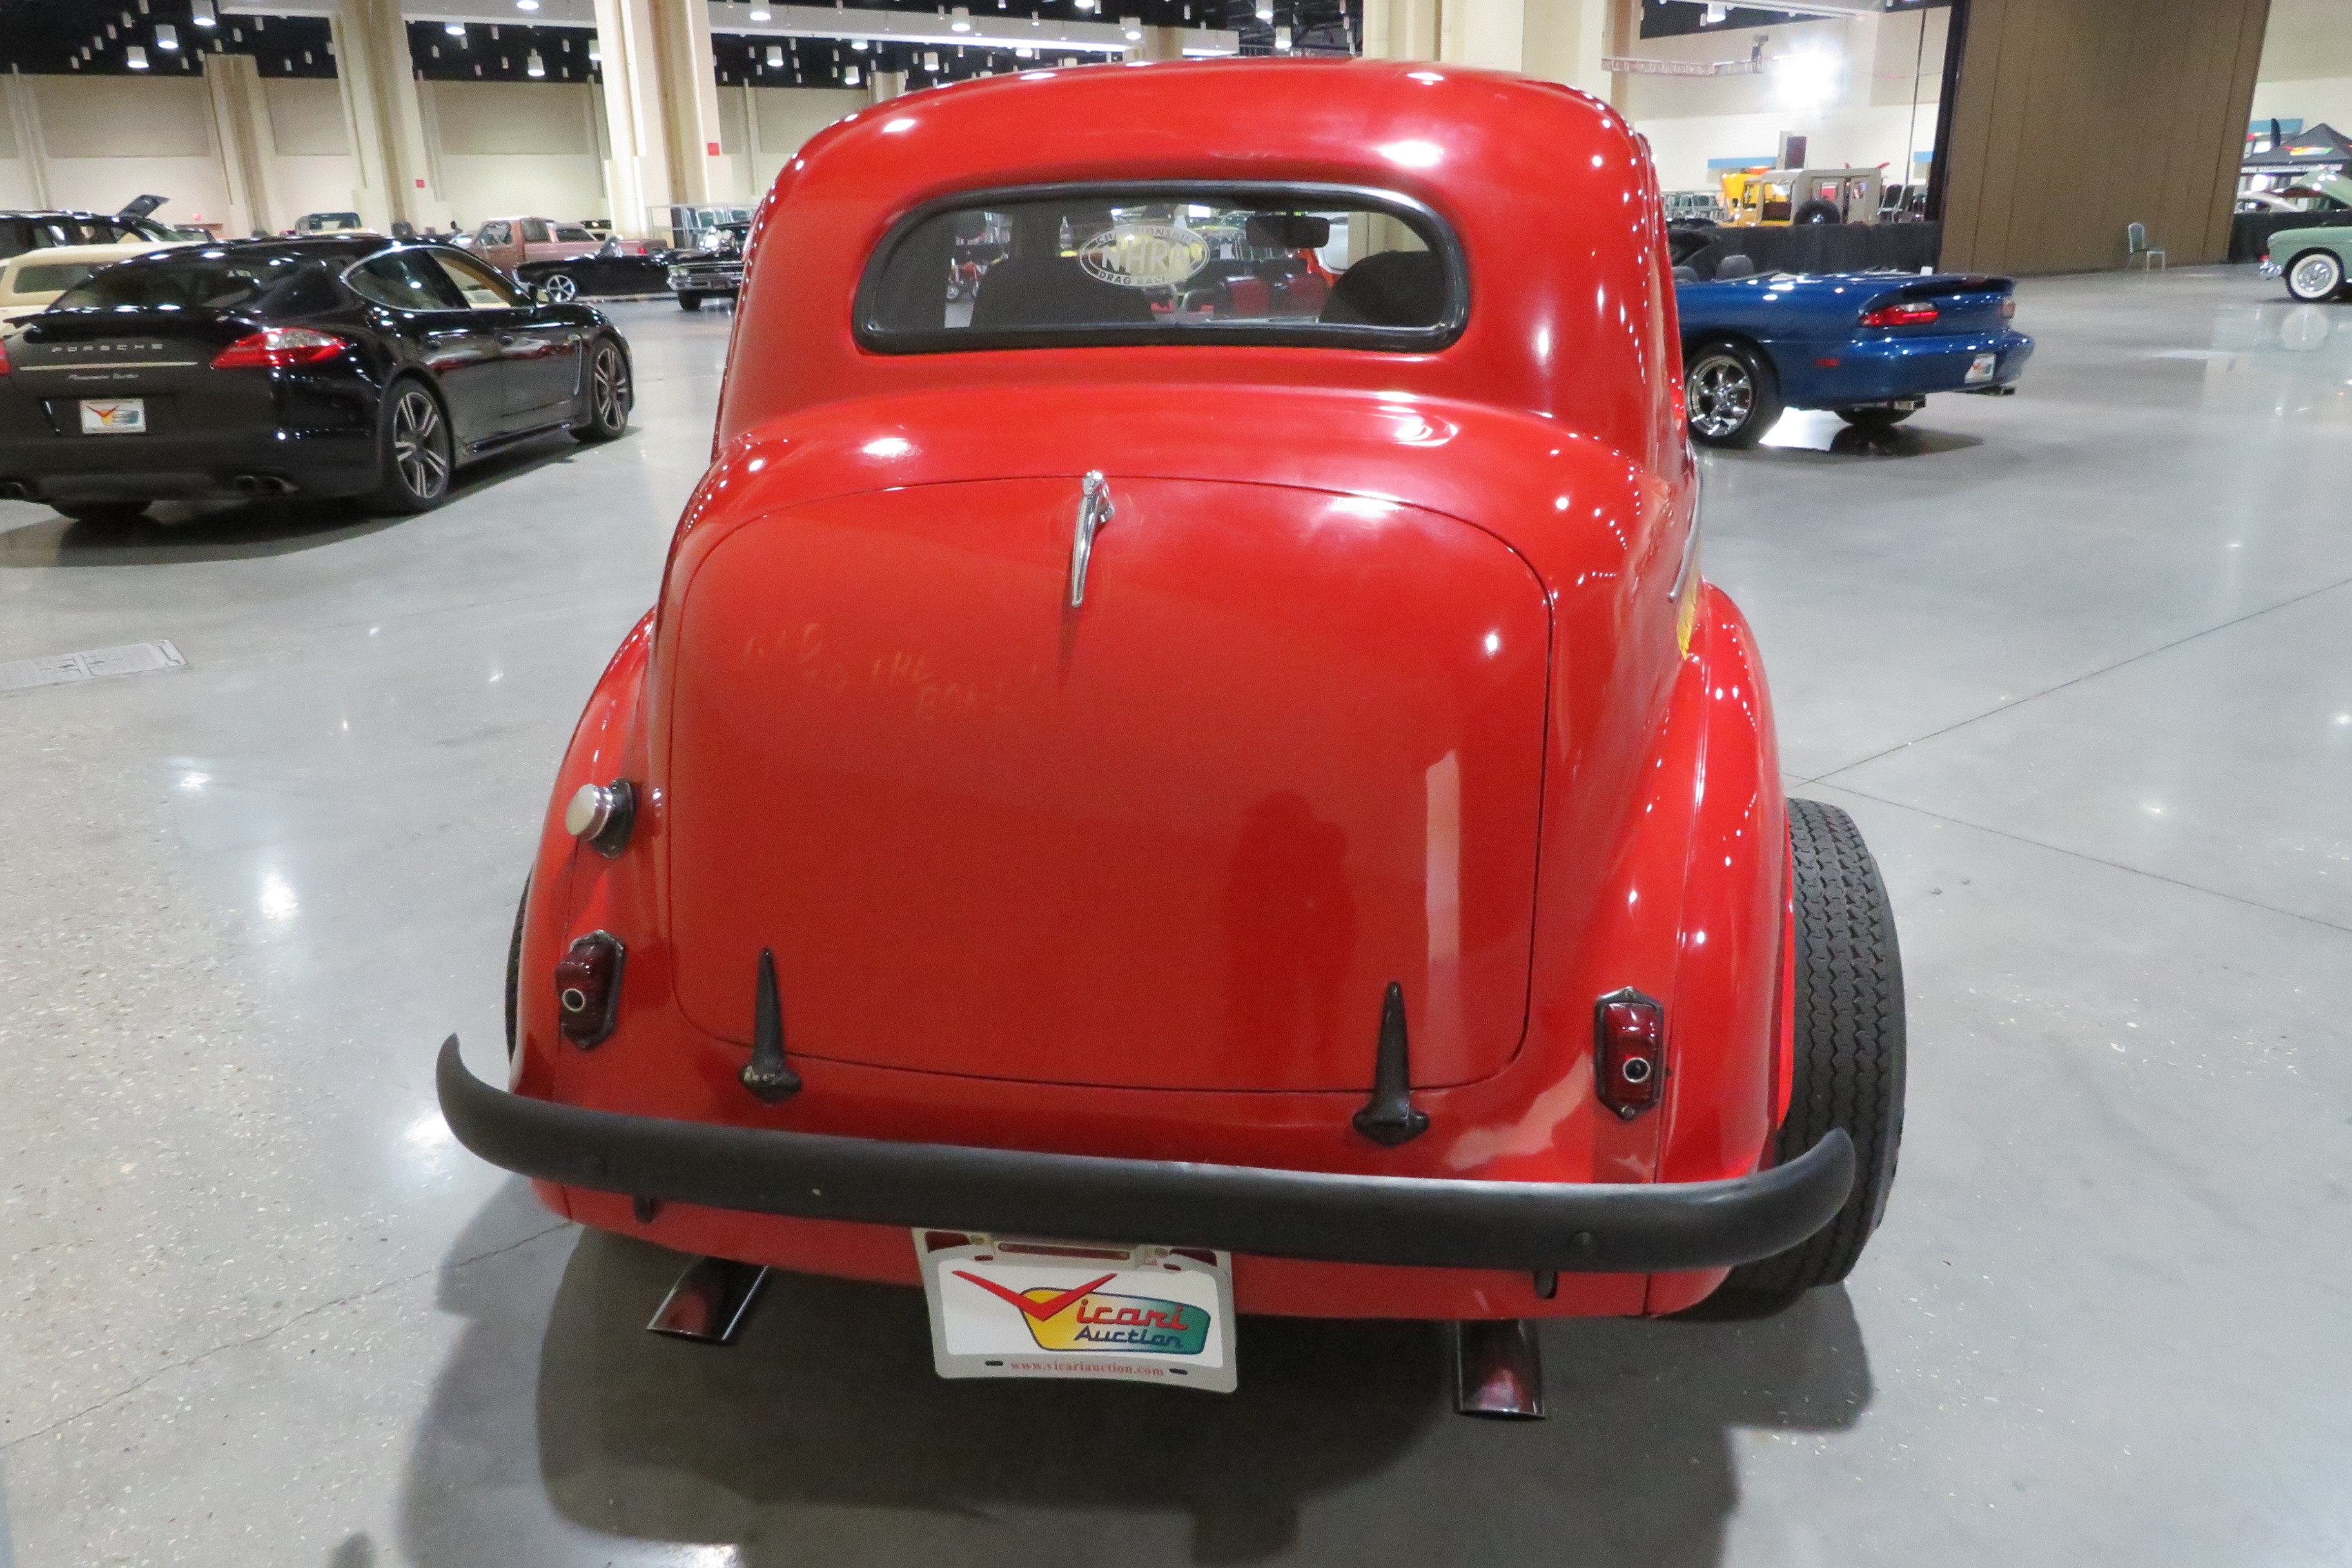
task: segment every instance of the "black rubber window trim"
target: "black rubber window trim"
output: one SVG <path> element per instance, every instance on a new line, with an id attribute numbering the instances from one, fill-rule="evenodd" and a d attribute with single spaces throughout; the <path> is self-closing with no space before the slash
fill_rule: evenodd
<path id="1" fill-rule="evenodd" d="M 1426 204 L 1394 192 L 1344 184 L 1207 180 L 1146 180 L 1069 183 L 978 188 L 954 192 L 926 201 L 895 221 L 873 252 L 862 275 L 854 305 L 853 335 L 860 347 L 881 354 L 914 354 L 1050 347 L 1234 345 L 1353 348 L 1401 353 L 1434 353 L 1453 343 L 1466 327 L 1470 308 L 1469 267 L 1453 226 Z M 1445 305 L 1436 324 L 1421 327 L 1392 327 L 1364 324 L 1196 325 L 1177 332 L 1163 327 L 1087 326 L 976 331 L 969 328 L 890 330 L 874 321 L 882 278 L 895 252 L 925 221 L 943 211 L 1045 199 L 1088 200 L 1117 197 L 1233 199 L 1237 205 L 1268 202 L 1349 206 L 1387 214 L 1412 225 L 1443 259 L 1446 277 Z"/>

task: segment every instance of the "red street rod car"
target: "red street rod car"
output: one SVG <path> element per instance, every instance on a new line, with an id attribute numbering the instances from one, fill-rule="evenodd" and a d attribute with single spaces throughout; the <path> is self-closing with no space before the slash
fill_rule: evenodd
<path id="1" fill-rule="evenodd" d="M 510 960 L 510 1087 L 485 1085 L 445 1046 L 437 1086 L 455 1134 L 573 1219 L 700 1256 L 656 1323 L 723 1338 L 761 1265 L 924 1288 L 943 1374 L 1101 1375 L 1232 1387 L 1235 1312 L 1452 1321 L 1465 1409 L 1522 1415 L 1540 1409 L 1532 1318 L 1675 1313 L 1727 1288 L 1756 1310 L 1846 1275 L 1882 1214 L 1900 1139 L 1904 1024 L 1895 931 L 1877 871 L 1843 813 L 1784 796 L 1756 646 L 1735 605 L 1701 579 L 1670 257 L 1647 149 L 1609 108 L 1563 87 L 1471 69 L 1249 61 L 1042 70 L 910 95 L 848 117 L 798 155 L 759 214 L 710 468 L 678 526 L 658 600 L 604 673 L 563 760 Z M 958 237 L 986 230 L 1006 247 L 968 299 L 948 294 Z"/>

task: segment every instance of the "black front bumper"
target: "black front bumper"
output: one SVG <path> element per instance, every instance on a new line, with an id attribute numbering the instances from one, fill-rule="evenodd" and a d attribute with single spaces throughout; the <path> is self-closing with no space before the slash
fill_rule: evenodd
<path id="1" fill-rule="evenodd" d="M 644 1197 L 775 1215 L 989 1233 L 1192 1246 L 1295 1259 L 1411 1266 L 1591 1272 L 1644 1272 L 1728 1267 L 1774 1255 L 1813 1235 L 1843 1207 L 1856 1173 L 1849 1137 L 1836 1129 L 1799 1159 L 1749 1177 L 1685 1184 L 1549 1184 L 1380 1176 L 1024 1152 L 751 1129 L 587 1110 L 518 1096 L 482 1082 L 465 1068 L 453 1036 L 438 1056 L 436 1083 L 441 1110 L 458 1142 L 489 1163 L 533 1178 Z"/>

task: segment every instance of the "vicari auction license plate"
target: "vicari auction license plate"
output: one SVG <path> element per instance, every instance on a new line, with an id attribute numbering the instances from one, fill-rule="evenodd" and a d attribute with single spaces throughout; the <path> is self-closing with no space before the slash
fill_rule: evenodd
<path id="1" fill-rule="evenodd" d="M 983 1237 L 940 1247 L 943 1234 L 918 1229 L 912 1234 L 923 1272 L 937 1371 L 943 1378 L 1054 1377 L 1142 1381 L 1229 1393 L 1235 1387 L 1230 1255 L 1157 1247 L 1123 1247 Z"/>
<path id="2" fill-rule="evenodd" d="M 1981 353 L 1974 356 L 1964 378 L 1966 384 L 1972 384 L 1990 382 L 1996 373 L 1998 364 L 1998 353 Z"/>
<path id="3" fill-rule="evenodd" d="M 81 432 L 93 435 L 145 433 L 147 428 L 142 398 L 82 399 L 79 404 Z"/>

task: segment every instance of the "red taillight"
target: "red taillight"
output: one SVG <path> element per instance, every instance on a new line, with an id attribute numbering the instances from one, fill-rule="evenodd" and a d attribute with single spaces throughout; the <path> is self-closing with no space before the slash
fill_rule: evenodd
<path id="1" fill-rule="evenodd" d="M 1859 325 L 1865 327 L 1890 327 L 1928 324 L 1937 320 L 1940 313 L 1935 305 L 1923 302 L 1901 302 L 1865 312 L 1860 318 Z"/>
<path id="2" fill-rule="evenodd" d="M 576 939 L 554 969 L 560 1029 L 564 1037 L 583 1048 L 593 1047 L 610 1036 L 616 1023 L 621 980 L 625 952 L 620 940 L 601 930 Z"/>
<path id="3" fill-rule="evenodd" d="M 0 341 L 0 374 L 5 374 L 10 373 L 11 368 L 5 347 L 5 341 Z"/>
<path id="4" fill-rule="evenodd" d="M 1628 1121 L 1658 1103 L 1665 1070 L 1662 1004 L 1630 987 L 1602 996 L 1596 1005 L 1596 1089 L 1601 1100 Z"/>
<path id="5" fill-rule="evenodd" d="M 327 332 L 301 327 L 271 327 L 241 339 L 221 351 L 211 363 L 213 368 L 280 368 L 314 363 L 334 357 L 351 346 L 350 340 Z"/>

